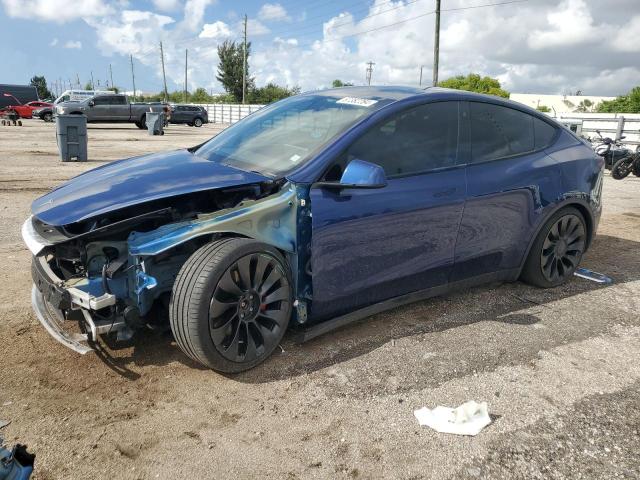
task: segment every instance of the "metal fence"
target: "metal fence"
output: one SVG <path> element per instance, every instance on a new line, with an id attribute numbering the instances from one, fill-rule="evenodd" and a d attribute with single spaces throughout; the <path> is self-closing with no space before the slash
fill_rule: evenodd
<path id="1" fill-rule="evenodd" d="M 640 145 L 640 114 L 572 113 L 558 114 L 555 119 L 568 126 L 575 132 L 580 135 L 593 139 L 598 139 L 597 130 L 599 130 L 603 137 L 610 137 L 617 140 L 624 136 L 622 143 L 631 146 L 635 146 Z"/>
<path id="2" fill-rule="evenodd" d="M 249 105 L 235 104 L 197 104 L 207 110 L 210 123 L 218 123 L 231 124 L 236 122 L 265 106 L 263 105 L 253 104 Z"/>

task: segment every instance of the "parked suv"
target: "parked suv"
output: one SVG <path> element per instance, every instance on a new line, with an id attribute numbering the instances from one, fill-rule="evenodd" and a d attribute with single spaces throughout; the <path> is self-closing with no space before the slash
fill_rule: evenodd
<path id="1" fill-rule="evenodd" d="M 171 117 L 169 122 L 173 124 L 187 124 L 191 126 L 200 127 L 205 123 L 208 123 L 208 115 L 207 111 L 204 107 L 192 105 L 175 105 L 171 107 Z"/>
<path id="2" fill-rule="evenodd" d="M 84 173 L 34 201 L 22 234 L 33 256 L 32 302 L 39 320 L 58 341 L 85 354 L 99 335 L 116 334 L 121 340 L 167 319 L 178 345 L 191 359 L 222 372 L 238 372 L 259 364 L 275 350 L 289 326 L 304 340 L 385 309 L 488 282 L 522 280 L 539 287 L 554 287 L 570 280 L 595 234 L 600 216 L 604 161 L 580 138 L 540 112 L 501 98 L 439 88 L 355 87 L 319 91 L 290 97 L 257 111 L 198 146 L 114 162 Z M 81 336 L 66 327 L 75 321 L 84 328 Z"/>

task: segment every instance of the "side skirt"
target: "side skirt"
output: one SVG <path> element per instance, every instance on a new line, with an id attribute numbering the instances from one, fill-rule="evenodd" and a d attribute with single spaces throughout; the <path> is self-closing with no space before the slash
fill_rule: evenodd
<path id="1" fill-rule="evenodd" d="M 294 333 L 294 342 L 303 343 L 334 330 L 379 313 L 404 305 L 424 300 L 456 291 L 494 282 L 509 282 L 517 280 L 519 276 L 519 268 L 489 273 L 443 285 L 417 291 L 377 303 L 329 320 L 324 321 L 306 328 L 298 330 Z"/>

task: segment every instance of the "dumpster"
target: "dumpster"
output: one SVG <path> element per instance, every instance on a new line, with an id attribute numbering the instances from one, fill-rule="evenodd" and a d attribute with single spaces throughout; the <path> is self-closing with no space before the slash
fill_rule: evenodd
<path id="1" fill-rule="evenodd" d="M 164 135 L 164 131 L 163 129 L 164 123 L 164 114 L 161 112 L 146 112 L 146 123 L 149 135 Z"/>
<path id="2" fill-rule="evenodd" d="M 63 162 L 74 161 L 88 161 L 87 144 L 87 116 L 75 114 L 73 115 L 56 115 L 56 129 L 57 141 L 61 159 Z"/>

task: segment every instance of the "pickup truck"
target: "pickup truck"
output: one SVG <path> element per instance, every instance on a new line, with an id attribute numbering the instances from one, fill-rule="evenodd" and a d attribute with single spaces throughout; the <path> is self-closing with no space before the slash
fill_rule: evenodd
<path id="1" fill-rule="evenodd" d="M 88 123 L 135 123 L 137 127 L 142 129 L 146 128 L 146 113 L 151 111 L 168 113 L 168 106 L 160 103 L 147 104 L 143 103 L 130 103 L 127 95 L 117 94 L 102 94 L 77 102 L 67 102 L 61 103 L 56 106 L 56 114 L 82 114 L 86 115 Z"/>

